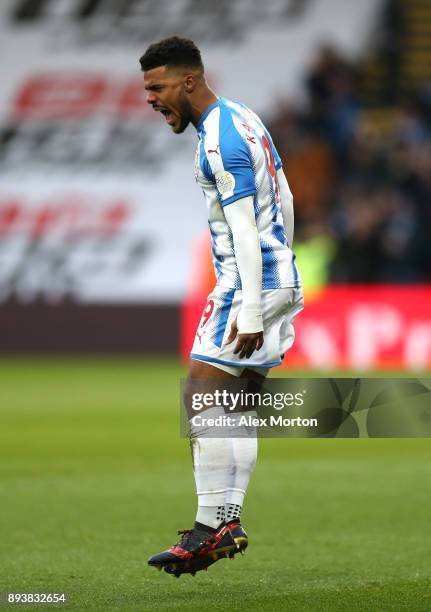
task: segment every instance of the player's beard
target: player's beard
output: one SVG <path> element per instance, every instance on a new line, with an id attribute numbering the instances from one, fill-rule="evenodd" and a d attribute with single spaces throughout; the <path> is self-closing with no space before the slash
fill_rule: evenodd
<path id="1" fill-rule="evenodd" d="M 191 112 L 190 105 L 188 100 L 181 100 L 179 107 L 179 115 L 180 123 L 178 127 L 173 127 L 174 133 L 179 134 L 183 133 L 188 126 L 191 121 Z"/>

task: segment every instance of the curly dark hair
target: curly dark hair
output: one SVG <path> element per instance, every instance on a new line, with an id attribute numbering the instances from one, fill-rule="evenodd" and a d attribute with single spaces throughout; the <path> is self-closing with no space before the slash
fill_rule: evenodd
<path id="1" fill-rule="evenodd" d="M 150 45 L 139 60 L 142 72 L 164 65 L 176 67 L 177 66 L 182 66 L 190 68 L 197 68 L 203 71 L 204 69 L 199 49 L 192 40 L 176 36 L 172 36 Z"/>

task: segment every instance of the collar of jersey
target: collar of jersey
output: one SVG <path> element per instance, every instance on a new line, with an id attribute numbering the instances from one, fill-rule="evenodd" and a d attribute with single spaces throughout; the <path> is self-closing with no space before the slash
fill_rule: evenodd
<path id="1" fill-rule="evenodd" d="M 223 98 L 219 98 L 216 102 L 209 106 L 206 110 L 202 115 L 197 125 L 197 131 L 201 130 L 202 126 L 203 123 L 212 110 L 223 103 L 225 99 Z"/>

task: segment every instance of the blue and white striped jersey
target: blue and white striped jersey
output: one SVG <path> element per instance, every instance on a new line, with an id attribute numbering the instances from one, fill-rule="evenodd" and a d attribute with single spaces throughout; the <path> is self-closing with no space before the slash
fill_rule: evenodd
<path id="1" fill-rule="evenodd" d="M 262 257 L 262 289 L 300 286 L 300 279 L 295 263 L 295 257 L 287 242 L 283 224 L 277 176 L 277 170 L 282 167 L 281 160 L 269 134 L 259 117 L 244 105 L 222 98 L 206 110 L 197 127 L 199 139 L 195 160 L 195 176 L 205 195 L 208 211 L 208 218 L 212 241 L 212 251 L 218 286 L 241 289 L 241 281 L 236 262 L 232 234 L 224 215 L 223 208 L 246 196 L 253 196 L 256 222 L 260 238 Z"/>

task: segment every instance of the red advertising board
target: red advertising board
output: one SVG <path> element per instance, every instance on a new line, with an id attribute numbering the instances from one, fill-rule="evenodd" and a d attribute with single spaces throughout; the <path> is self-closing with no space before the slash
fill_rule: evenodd
<path id="1" fill-rule="evenodd" d="M 294 346 L 284 359 L 283 366 L 291 369 L 307 368 L 327 370 L 339 369 L 370 370 L 388 369 L 409 370 L 426 370 L 431 368 L 431 286 L 370 285 L 366 286 L 335 285 L 326 288 L 317 295 L 307 299 L 304 311 L 297 318 L 295 324 L 296 337 Z M 183 304 L 182 335 L 182 355 L 187 358 L 205 302 L 205 296 L 199 296 L 195 293 Z"/>

